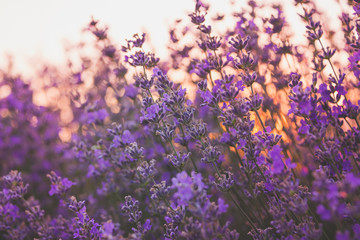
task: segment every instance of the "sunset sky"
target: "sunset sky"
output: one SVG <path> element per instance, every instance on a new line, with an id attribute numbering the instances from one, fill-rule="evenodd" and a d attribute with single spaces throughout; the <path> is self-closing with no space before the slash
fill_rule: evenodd
<path id="1" fill-rule="evenodd" d="M 37 62 L 49 62 L 55 64 L 62 64 L 65 58 L 64 43 L 76 43 L 83 39 L 84 35 L 81 31 L 86 27 L 92 16 L 103 24 L 109 25 L 109 35 L 114 42 L 122 44 L 125 38 L 129 38 L 135 33 L 140 33 L 146 30 L 150 35 L 152 44 L 156 49 L 157 56 L 166 57 L 166 45 L 168 41 L 168 29 L 175 19 L 187 19 L 187 14 L 194 9 L 194 0 L 135 0 L 131 1 L 125 0 L 60 0 L 0 0 L 0 27 L 2 31 L 0 43 L 0 68 L 4 68 L 7 64 L 7 56 L 12 55 L 14 62 L 14 71 L 20 71 L 24 74 L 32 74 Z M 212 12 L 226 13 L 233 10 L 229 0 L 207 0 L 206 3 L 210 3 Z M 319 9 L 325 11 L 331 11 L 336 14 L 340 14 L 341 9 L 327 9 L 328 4 L 336 0 L 319 1 Z M 293 24 L 300 21 L 293 7 L 289 7 L 284 10 L 286 16 L 292 16 Z M 236 1 L 238 7 L 247 1 L 241 0 Z M 331 17 L 332 13 L 328 13 L 330 21 L 337 18 Z"/>

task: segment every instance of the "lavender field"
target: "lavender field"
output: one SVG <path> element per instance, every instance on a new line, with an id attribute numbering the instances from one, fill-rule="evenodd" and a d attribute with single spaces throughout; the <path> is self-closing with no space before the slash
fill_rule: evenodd
<path id="1" fill-rule="evenodd" d="M 71 51 L 78 53 L 77 63 L 69 60 L 67 68 L 45 66 L 35 82 L 29 81 L 19 72 L 0 69 L 0 239 L 212 239 L 287 239 L 334 239 L 341 240 L 360 239 L 360 0 L 340 0 L 328 7 L 341 9 L 342 15 L 331 17 L 340 26 L 338 30 L 331 30 L 326 17 L 312 0 L 283 1 L 295 8 L 298 15 L 294 16 L 301 27 L 294 27 L 285 16 L 283 4 L 250 0 L 242 9 L 234 8 L 232 13 L 209 14 L 212 6 L 203 1 L 194 0 L 194 6 L 169 28 L 168 58 L 162 60 L 149 47 L 151 33 L 135 33 L 127 39 L 114 39 L 100 19 L 91 18 L 84 34 L 91 35 L 92 43 L 76 45 Z M 48 97 L 39 105 L 39 92 Z M 295 32 L 303 36 L 300 44 L 294 36 Z M 91 49 L 96 54 L 86 55 L 84 48 Z"/>

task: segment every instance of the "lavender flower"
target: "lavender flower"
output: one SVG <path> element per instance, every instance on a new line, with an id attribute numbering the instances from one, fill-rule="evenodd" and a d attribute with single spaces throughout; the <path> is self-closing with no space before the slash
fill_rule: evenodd
<path id="1" fill-rule="evenodd" d="M 71 181 L 66 178 L 62 178 L 58 176 L 55 172 L 52 171 L 51 173 L 47 175 L 51 182 L 51 188 L 49 192 L 49 194 L 50 196 L 55 195 L 62 195 L 66 193 L 75 183 Z"/>
<path id="2" fill-rule="evenodd" d="M 126 196 L 125 198 L 125 202 L 121 207 L 122 212 L 129 217 L 129 222 L 138 222 L 142 215 L 142 211 L 139 210 L 139 201 L 138 201 L 134 199 L 130 196 Z"/>
<path id="3" fill-rule="evenodd" d="M 168 47 L 169 57 L 160 60 L 155 53 L 146 51 L 147 33 L 135 34 L 120 48 L 112 41 L 107 27 L 92 19 L 85 30 L 94 35 L 93 44 L 82 43 L 70 50 L 81 53 L 81 60 L 73 62 L 73 51 L 67 69 L 46 67 L 36 78 L 39 84 L 24 82 L 18 73 L 3 69 L 0 74 L 0 156 L 3 160 L 0 165 L 0 239 L 275 239 L 359 239 L 360 134 L 359 63 L 360 4 L 357 0 L 347 2 L 339 19 L 333 18 L 341 28 L 329 30 L 323 26 L 324 18 L 311 0 L 297 0 L 293 2 L 305 27 L 295 30 L 305 33 L 308 42 L 296 43 L 289 31 L 293 27 L 284 14 L 284 7 L 282 3 L 248 1 L 248 7 L 240 8 L 234 6 L 231 16 L 214 12 L 204 1 L 196 0 L 194 9 L 188 16 L 188 21 L 176 20 L 169 30 L 170 40 Z M 39 92 L 49 97 L 45 107 L 36 105 Z M 88 58 L 83 50 L 93 48 L 98 54 Z M 347 62 L 340 60 L 341 56 L 348 56 Z M 50 181 L 49 186 L 43 179 L 47 176 Z"/>

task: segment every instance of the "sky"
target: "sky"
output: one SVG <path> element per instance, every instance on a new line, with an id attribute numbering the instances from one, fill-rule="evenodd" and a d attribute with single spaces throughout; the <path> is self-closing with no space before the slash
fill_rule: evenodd
<path id="1" fill-rule="evenodd" d="M 150 33 L 151 41 L 156 50 L 157 55 L 161 57 L 166 56 L 166 45 L 169 41 L 168 30 L 175 19 L 184 19 L 194 8 L 194 0 L 93 0 L 0 0 L 0 27 L 1 31 L 0 46 L 0 68 L 6 67 L 9 54 L 13 56 L 14 70 L 21 71 L 23 75 L 33 74 L 37 63 L 48 62 L 56 65 L 63 64 L 65 59 L 64 47 L 66 42 L 77 43 L 85 37 L 82 31 L 88 24 L 92 16 L 103 24 L 109 26 L 109 35 L 115 42 L 123 43 L 125 38 L 129 39 L 135 33 L 140 33 L 145 30 Z M 228 0 L 207 0 L 212 9 L 224 13 L 232 10 Z M 329 9 L 329 5 L 336 0 L 319 0 L 319 8 L 325 11 L 334 11 L 339 14 L 340 9 Z M 294 9 L 289 7 L 284 13 L 292 17 L 294 23 L 299 20 Z M 246 0 L 236 0 L 238 4 L 246 3 Z M 292 3 L 292 0 L 287 0 Z"/>
<path id="2" fill-rule="evenodd" d="M 65 57 L 64 42 L 78 43 L 84 36 L 81 31 L 87 26 L 92 16 L 103 24 L 109 25 L 109 35 L 116 41 L 122 41 L 126 38 L 130 38 L 135 33 L 141 33 L 146 29 L 151 35 L 152 42 L 160 55 L 166 54 L 166 44 L 168 40 L 168 29 L 175 19 L 187 17 L 185 13 L 190 13 L 194 8 L 194 0 L 131 0 L 49 0 L 0 0 L 0 28 L 2 32 L 0 42 L 0 67 L 7 66 L 7 56 L 12 54 L 16 69 L 31 73 L 27 66 L 41 60 L 57 64 L 63 63 Z M 218 5 L 219 11 L 224 8 Z"/>

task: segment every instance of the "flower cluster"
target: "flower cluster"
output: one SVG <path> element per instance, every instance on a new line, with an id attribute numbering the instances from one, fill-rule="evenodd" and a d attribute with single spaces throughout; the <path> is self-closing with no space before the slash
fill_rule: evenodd
<path id="1" fill-rule="evenodd" d="M 295 0 L 293 4 L 303 25 L 304 42 L 294 46 L 290 22 L 285 18 L 284 5 L 264 3 L 261 7 L 256 1 L 249 0 L 246 8 L 227 16 L 221 14 L 211 17 L 211 6 L 199 0 L 195 0 L 195 10 L 187 16 L 187 22 L 178 20 L 170 30 L 169 59 L 160 60 L 154 53 L 145 51 L 148 34 L 136 34 L 120 48 L 108 38 L 108 29 L 92 18 L 86 32 L 93 35 L 98 55 L 90 58 L 82 57 L 80 66 L 69 64 L 69 74 L 65 75 L 48 68 L 40 76 L 44 92 L 57 92 L 57 98 L 48 100 L 46 106 L 38 106 L 34 101 L 37 90 L 21 78 L 0 72 L 0 174 L 0 239 L 260 239 L 360 239 L 360 85 L 359 81 L 360 71 L 360 5 L 359 1 L 347 1 L 348 7 L 338 19 L 342 27 L 336 33 L 327 27 L 313 0 Z M 234 24 L 226 29 L 215 27 L 226 19 Z M 233 1 L 234 9 L 239 9 Z"/>

